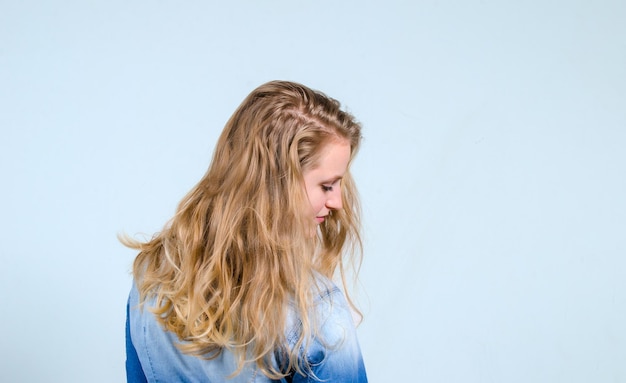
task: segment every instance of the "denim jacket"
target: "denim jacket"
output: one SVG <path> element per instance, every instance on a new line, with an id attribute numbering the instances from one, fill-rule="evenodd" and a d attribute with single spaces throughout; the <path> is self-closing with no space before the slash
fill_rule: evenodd
<path id="1" fill-rule="evenodd" d="M 301 352 L 301 358 L 307 362 L 310 368 L 305 370 L 306 376 L 295 372 L 280 380 L 271 380 L 259 371 L 255 364 L 246 364 L 242 372 L 232 378 L 228 378 L 237 368 L 236 357 L 225 349 L 216 359 L 208 360 L 182 353 L 176 345 L 180 343 L 176 335 L 163 329 L 146 303 L 143 308 L 139 308 L 139 294 L 133 283 L 127 307 L 126 334 L 126 369 L 128 382 L 230 382 L 234 383 L 309 382 L 366 383 L 367 379 L 365 369 L 357 339 L 351 310 L 340 290 L 334 284 L 320 295 L 315 306 L 320 324 L 319 339 L 314 338 L 309 346 Z M 292 309 L 288 315 L 286 334 L 288 341 L 292 347 L 299 336 L 300 323 Z"/>

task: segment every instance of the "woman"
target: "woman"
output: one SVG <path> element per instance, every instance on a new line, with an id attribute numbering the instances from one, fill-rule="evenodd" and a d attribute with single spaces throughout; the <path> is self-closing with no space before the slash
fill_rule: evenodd
<path id="1" fill-rule="evenodd" d="M 355 331 L 350 300 L 330 281 L 338 273 L 345 287 L 344 253 L 351 255 L 360 250 L 358 198 L 348 167 L 360 144 L 361 128 L 351 115 L 341 110 L 338 102 L 300 84 L 282 81 L 273 81 L 260 86 L 245 99 L 227 123 L 218 141 L 210 167 L 202 179 L 181 202 L 175 215 L 163 230 L 146 243 L 123 239 L 126 245 L 139 251 L 133 266 L 134 282 L 127 309 L 127 374 L 129 382 L 271 382 L 367 382 L 366 375 Z"/>

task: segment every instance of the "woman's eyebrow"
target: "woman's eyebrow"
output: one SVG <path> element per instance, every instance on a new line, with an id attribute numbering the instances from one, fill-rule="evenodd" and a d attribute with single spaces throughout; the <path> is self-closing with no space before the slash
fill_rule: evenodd
<path id="1" fill-rule="evenodd" d="M 327 180 L 321 182 L 324 183 L 334 183 L 342 179 L 343 177 L 343 175 L 339 176 L 335 176 L 327 179 Z"/>

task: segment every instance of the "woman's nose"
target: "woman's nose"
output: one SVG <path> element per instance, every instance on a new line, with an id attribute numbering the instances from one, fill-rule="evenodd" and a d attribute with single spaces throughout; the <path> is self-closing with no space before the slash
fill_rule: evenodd
<path id="1" fill-rule="evenodd" d="M 338 210 L 342 209 L 342 205 L 341 188 L 339 187 L 335 187 L 337 188 L 334 188 L 333 192 L 329 197 L 326 202 L 326 207 L 330 209 L 337 210 Z"/>

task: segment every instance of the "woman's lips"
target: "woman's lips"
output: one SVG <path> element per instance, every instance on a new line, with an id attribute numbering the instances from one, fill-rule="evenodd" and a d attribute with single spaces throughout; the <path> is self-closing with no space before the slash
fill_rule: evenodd
<path id="1" fill-rule="evenodd" d="M 325 216 L 320 216 L 315 218 L 318 223 L 319 224 L 320 224 L 325 220 Z"/>

